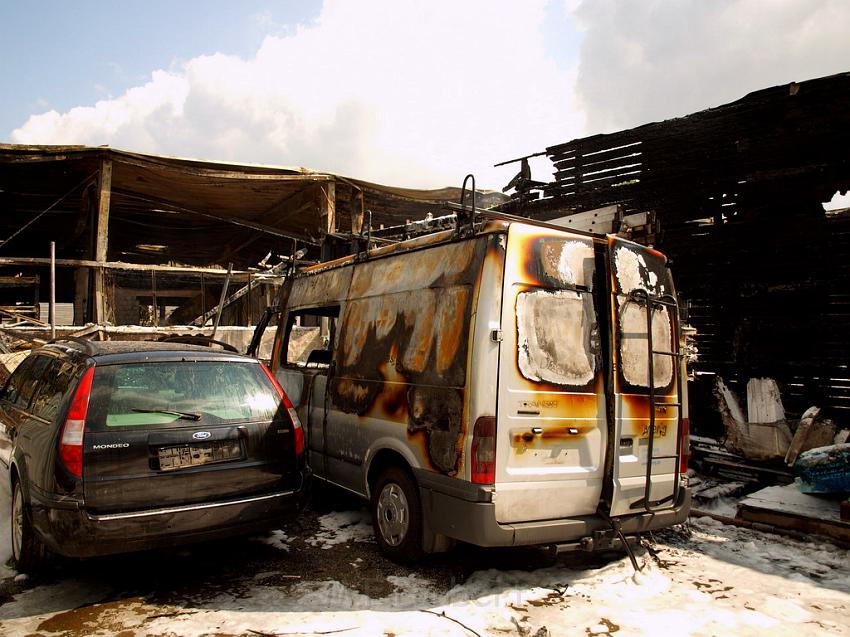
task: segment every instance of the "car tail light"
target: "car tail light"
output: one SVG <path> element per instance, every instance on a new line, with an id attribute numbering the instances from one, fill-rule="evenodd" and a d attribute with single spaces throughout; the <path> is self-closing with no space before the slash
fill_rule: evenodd
<path id="1" fill-rule="evenodd" d="M 682 418 L 680 426 L 680 453 L 679 474 L 686 474 L 688 470 L 689 454 L 689 444 L 690 440 L 689 435 L 689 418 Z"/>
<path id="2" fill-rule="evenodd" d="M 480 417 L 474 425 L 471 449 L 471 482 L 479 484 L 493 484 L 495 480 L 496 450 L 496 419 L 492 417 Z"/>
<path id="3" fill-rule="evenodd" d="M 93 377 L 95 369 L 92 365 L 84 374 L 73 396 L 60 436 L 59 455 L 64 465 L 71 474 L 78 478 L 82 478 L 83 468 L 83 443 L 85 427 Z"/>
<path id="4" fill-rule="evenodd" d="M 282 403 L 286 409 L 292 422 L 294 431 L 294 443 L 296 456 L 301 456 L 304 452 L 305 446 L 303 429 L 296 411 L 290 400 L 272 372 L 268 368 L 265 364 L 260 363 L 262 369 L 278 393 Z"/>

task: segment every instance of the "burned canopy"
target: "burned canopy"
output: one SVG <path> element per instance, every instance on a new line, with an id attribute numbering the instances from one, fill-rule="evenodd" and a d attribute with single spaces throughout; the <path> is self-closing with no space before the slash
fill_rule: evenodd
<path id="1" fill-rule="evenodd" d="M 0 145 L 0 242 L 0 256 L 43 254 L 45 240 L 55 239 L 64 257 L 95 258 L 92 249 L 98 230 L 99 190 L 109 191 L 107 260 L 151 263 L 176 262 L 198 266 L 232 263 L 239 268 L 250 267 L 270 251 L 287 252 L 293 239 L 317 245 L 330 233 L 360 230 L 363 210 L 371 211 L 374 226 L 402 223 L 408 219 L 420 219 L 446 200 L 456 201 L 460 190 L 452 188 L 433 191 L 393 188 L 304 169 L 228 164 L 145 155 L 106 148 Z M 9 241 L 11 236 L 41 213 L 41 217 Z"/>
<path id="2" fill-rule="evenodd" d="M 104 271 L 139 272 L 146 266 L 180 268 L 212 268 L 217 276 L 231 263 L 237 272 L 262 271 L 286 259 L 298 248 L 308 247 L 308 258 L 319 258 L 319 248 L 329 236 L 342 243 L 353 233 L 363 233 L 371 220 L 372 227 L 391 226 L 434 213 L 447 201 L 456 201 L 461 191 L 453 188 L 431 191 L 393 188 L 307 169 L 228 164 L 146 155 L 101 147 L 0 145 L 0 267 L 0 276 L 39 273 L 42 278 L 42 302 L 46 297 L 44 265 L 51 241 L 55 240 L 63 291 L 76 288 L 77 306 L 81 297 L 92 296 L 96 301 L 85 310 L 85 319 L 101 322 L 129 322 L 117 319 L 118 310 L 101 307 L 99 299 L 109 291 Z M 94 281 L 85 282 L 70 270 L 73 266 L 94 274 Z M 131 284 L 148 287 L 148 296 L 157 295 L 157 281 Z M 171 297 L 190 293 L 174 290 Z"/>

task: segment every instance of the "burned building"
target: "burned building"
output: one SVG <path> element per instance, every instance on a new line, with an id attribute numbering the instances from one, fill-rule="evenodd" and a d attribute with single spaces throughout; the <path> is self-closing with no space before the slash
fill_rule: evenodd
<path id="1" fill-rule="evenodd" d="M 532 182 L 526 159 L 514 183 L 513 199 L 503 210 L 588 230 L 624 233 L 660 249 L 671 258 L 686 318 L 697 330 L 698 359 L 693 367 L 697 377 L 691 387 L 691 416 L 697 426 L 709 431 L 720 425 L 711 392 L 716 375 L 743 394 L 749 378 L 768 376 L 778 381 L 787 410 L 799 416 L 809 405 L 823 406 L 833 417 L 847 419 L 850 409 L 850 210 L 825 211 L 823 203 L 850 189 L 850 72 L 756 91 L 733 103 L 679 118 L 553 145 L 543 151 L 555 165 L 552 182 Z"/>
<path id="2" fill-rule="evenodd" d="M 296 254 L 299 264 L 334 255 L 374 229 L 424 217 L 459 196 L 459 189 L 421 190 L 388 187 L 308 169 L 219 163 L 140 154 L 105 147 L 0 145 L 0 313 L 8 324 L 43 325 L 48 319 L 50 241 L 55 242 L 57 322 L 79 326 L 90 323 L 100 326 L 143 325 L 160 328 L 171 325 L 201 325 L 212 320 L 213 309 L 225 300 L 221 325 L 253 325 L 271 301 L 275 289 Z"/>

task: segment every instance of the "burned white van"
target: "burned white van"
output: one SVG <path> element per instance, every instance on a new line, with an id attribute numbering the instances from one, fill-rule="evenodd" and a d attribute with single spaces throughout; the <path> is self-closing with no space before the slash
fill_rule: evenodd
<path id="1" fill-rule="evenodd" d="M 442 231 L 307 268 L 286 280 L 279 298 L 280 319 L 273 353 L 272 368 L 297 410 L 306 431 L 308 458 L 316 477 L 370 500 L 378 544 L 386 555 L 404 560 L 444 548 L 457 540 L 484 546 L 549 545 L 558 550 L 604 548 L 628 535 L 683 522 L 691 500 L 686 485 L 687 424 L 682 415 L 683 396 L 676 297 L 665 257 L 655 250 L 612 236 L 589 235 L 503 215 L 484 213 L 468 232 Z"/>

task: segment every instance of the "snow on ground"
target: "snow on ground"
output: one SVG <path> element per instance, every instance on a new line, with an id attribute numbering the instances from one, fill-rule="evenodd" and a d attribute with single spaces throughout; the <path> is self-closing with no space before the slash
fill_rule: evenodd
<path id="1" fill-rule="evenodd" d="M 718 497 L 714 499 L 706 502 L 698 502 L 693 506 L 701 511 L 731 518 L 735 518 L 737 513 L 737 509 L 741 498 L 729 497 Z"/>
<path id="2" fill-rule="evenodd" d="M 254 539 L 283 551 L 289 551 L 289 544 L 290 538 L 283 530 L 273 530 L 266 536 L 260 536 Z"/>
<path id="3" fill-rule="evenodd" d="M 312 537 L 307 539 L 307 543 L 311 546 L 326 549 L 339 544 L 345 544 L 353 542 L 372 542 L 374 537 L 370 514 L 364 510 L 353 510 L 349 511 L 336 511 L 319 517 L 320 530 Z"/>
<path id="4" fill-rule="evenodd" d="M 78 635 L 161 635 L 311 634 L 331 632 L 354 636 L 365 635 L 585 635 L 762 635 L 781 636 L 850 635 L 850 553 L 830 544 L 808 543 L 722 524 L 708 517 L 692 521 L 690 535 L 681 530 L 656 534 L 656 542 L 638 553 L 644 571 L 635 575 L 627 558 L 613 558 L 599 568 L 587 569 L 570 557 L 533 570 L 500 570 L 498 552 L 488 564 L 446 591 L 416 568 L 404 575 L 387 577 L 394 590 L 386 596 L 369 596 L 337 581 L 300 579 L 282 585 L 272 570 L 249 575 L 214 594 L 163 602 L 162 595 L 141 595 L 131 592 L 101 604 L 106 592 L 89 580 L 87 591 L 74 576 L 21 591 L 0 607 L 0 631 L 5 634 Z M 368 517 L 361 511 L 333 513 L 319 518 L 321 542 L 365 542 Z M 363 577 L 369 576 L 364 563 L 346 561 L 347 549 L 339 545 L 340 569 L 363 568 Z M 289 544 L 273 532 L 271 539 Z"/>

